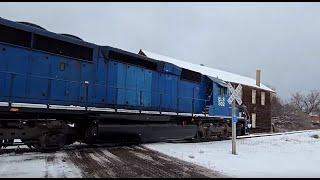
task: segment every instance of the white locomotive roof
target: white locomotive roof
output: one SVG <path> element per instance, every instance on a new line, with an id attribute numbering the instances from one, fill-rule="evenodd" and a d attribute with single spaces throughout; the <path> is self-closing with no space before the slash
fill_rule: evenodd
<path id="1" fill-rule="evenodd" d="M 256 84 L 256 80 L 252 78 L 247 77 L 232 73 L 212 68 L 196 64 L 195 64 L 180 60 L 170 57 L 158 54 L 149 51 L 143 50 L 141 48 L 141 52 L 142 52 L 148 57 L 157 60 L 163 61 L 174 64 L 180 67 L 201 73 L 201 74 L 209 76 L 223 80 L 229 82 L 239 83 L 240 84 L 245 85 L 264 90 L 273 92 L 275 91 L 261 83 L 259 88 Z"/>

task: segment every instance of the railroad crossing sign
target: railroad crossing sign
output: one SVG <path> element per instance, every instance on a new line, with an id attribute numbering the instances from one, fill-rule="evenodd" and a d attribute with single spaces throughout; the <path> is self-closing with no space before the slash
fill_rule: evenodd
<path id="1" fill-rule="evenodd" d="M 235 90 L 233 86 L 232 86 L 230 82 L 228 84 L 228 88 L 231 93 L 231 94 L 227 101 L 228 101 L 229 104 L 232 104 L 232 154 L 236 155 L 236 125 L 237 121 L 236 110 L 235 108 L 236 102 L 240 105 L 242 104 L 241 96 L 242 86 L 239 84 Z"/>
<path id="2" fill-rule="evenodd" d="M 231 94 L 228 100 L 227 100 L 229 104 L 233 104 L 232 103 L 235 99 L 240 106 L 242 103 L 241 96 L 242 86 L 239 84 L 235 90 L 229 81 L 228 85 L 228 88 L 231 93 Z"/>

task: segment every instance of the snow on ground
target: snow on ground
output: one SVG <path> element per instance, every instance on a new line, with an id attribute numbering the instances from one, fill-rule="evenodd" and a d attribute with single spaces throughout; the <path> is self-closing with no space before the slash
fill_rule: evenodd
<path id="1" fill-rule="evenodd" d="M 290 134 L 242 139 L 237 139 L 237 155 L 232 155 L 231 150 L 231 141 L 220 141 L 201 143 L 165 143 L 147 144 L 145 147 L 177 158 L 203 166 L 220 172 L 228 176 L 237 177 L 320 177 L 320 139 L 313 138 L 312 135 L 316 134 L 320 136 L 320 130 L 315 131 L 311 131 L 295 134 Z"/>
<path id="2" fill-rule="evenodd" d="M 11 177 L 22 178 L 32 178 L 53 177 L 51 178 L 60 177 L 81 177 L 81 171 L 73 164 L 69 160 L 65 160 L 66 154 L 64 153 L 55 153 L 51 154 L 45 153 L 26 153 L 22 155 L 16 154 L 17 155 L 11 154 L 1 155 L 0 166 L 0 172 L 1 178 Z"/>

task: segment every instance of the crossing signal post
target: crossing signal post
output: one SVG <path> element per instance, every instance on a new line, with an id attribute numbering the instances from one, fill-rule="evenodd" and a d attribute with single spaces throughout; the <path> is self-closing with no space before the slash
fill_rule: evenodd
<path id="1" fill-rule="evenodd" d="M 235 111 L 235 103 L 237 102 L 233 101 L 232 104 L 232 154 L 236 155 L 236 127 L 237 119 Z"/>
<path id="2" fill-rule="evenodd" d="M 237 121 L 236 110 L 236 100 L 239 105 L 243 104 L 242 103 L 241 96 L 242 86 L 239 84 L 235 90 L 229 81 L 228 86 L 228 88 L 231 93 L 230 98 L 229 96 L 228 103 L 231 104 L 232 104 L 232 154 L 236 155 L 236 125 Z"/>

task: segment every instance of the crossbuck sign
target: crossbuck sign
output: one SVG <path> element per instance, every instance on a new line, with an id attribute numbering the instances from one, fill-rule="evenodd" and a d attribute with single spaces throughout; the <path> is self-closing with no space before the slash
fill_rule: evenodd
<path id="1" fill-rule="evenodd" d="M 227 101 L 229 104 L 233 104 L 232 103 L 235 99 L 240 106 L 242 103 L 241 96 L 242 86 L 239 84 L 235 90 L 233 86 L 232 86 L 230 82 L 228 84 L 228 88 L 231 94 Z"/>
<path id="2" fill-rule="evenodd" d="M 229 81 L 228 86 L 228 88 L 231 93 L 231 94 L 227 101 L 228 101 L 229 104 L 232 104 L 232 154 L 236 155 L 236 127 L 237 119 L 235 106 L 236 102 L 240 105 L 242 104 L 241 96 L 242 86 L 239 84 L 235 90 Z"/>

